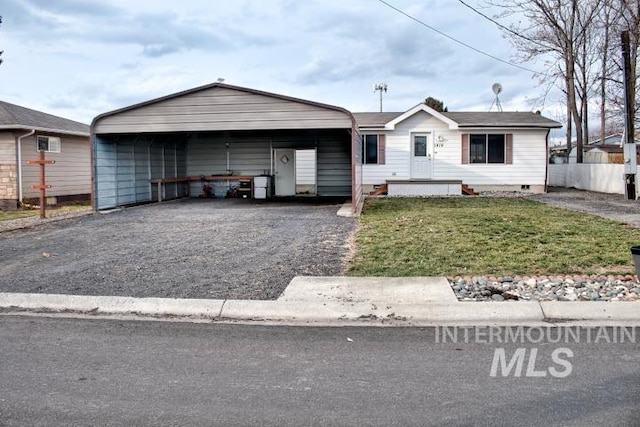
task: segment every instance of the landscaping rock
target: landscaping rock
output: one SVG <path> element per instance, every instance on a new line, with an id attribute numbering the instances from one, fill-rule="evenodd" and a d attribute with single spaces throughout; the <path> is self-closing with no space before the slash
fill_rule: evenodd
<path id="1" fill-rule="evenodd" d="M 640 283 L 636 277 L 630 276 L 575 276 L 553 277 L 515 277 L 505 276 L 501 278 L 477 276 L 470 278 L 457 277 L 449 280 L 454 292 L 459 300 L 472 301 L 495 301 L 499 302 L 507 300 L 570 301 L 640 301 Z"/>

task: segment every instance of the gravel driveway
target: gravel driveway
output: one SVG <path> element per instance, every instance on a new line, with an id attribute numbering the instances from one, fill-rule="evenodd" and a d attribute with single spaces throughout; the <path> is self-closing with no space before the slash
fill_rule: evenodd
<path id="1" fill-rule="evenodd" d="M 216 201 L 191 199 L 126 209 L 108 214 L 96 214 L 49 223 L 28 229 L 0 232 L 0 292 L 13 292 L 154 297 L 237 299 L 276 299 L 295 275 L 340 275 L 349 252 L 349 240 L 356 227 L 356 219 L 335 216 L 339 205 L 255 203 L 243 200 Z"/>
<path id="2" fill-rule="evenodd" d="M 636 200 L 626 200 L 624 195 L 618 194 L 611 194 L 592 192 L 581 190 L 556 187 L 550 187 L 548 193 L 530 196 L 531 199 L 566 209 L 573 210 L 596 215 L 606 218 L 630 224 L 640 228 L 640 201 Z"/>

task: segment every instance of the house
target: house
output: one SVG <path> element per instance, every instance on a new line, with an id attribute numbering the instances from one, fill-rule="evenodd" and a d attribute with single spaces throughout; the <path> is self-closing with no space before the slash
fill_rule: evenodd
<path id="1" fill-rule="evenodd" d="M 242 185 L 257 176 L 266 176 L 272 181 L 273 195 L 277 197 L 294 197 L 303 185 L 315 196 L 348 199 L 356 212 L 362 205 L 361 170 L 359 161 L 360 145 L 355 119 L 351 113 L 343 108 L 272 93 L 220 83 L 213 83 L 99 115 L 92 122 L 92 153 L 94 161 L 94 207 L 99 210 L 124 205 L 187 196 L 222 196 L 233 193 L 232 188 L 243 190 Z M 315 158 L 314 184 L 304 184 L 311 177 L 296 173 L 296 157 Z"/>
<path id="2" fill-rule="evenodd" d="M 54 160 L 55 164 L 46 167 L 46 184 L 51 185 L 47 192 L 47 202 L 51 204 L 71 200 L 89 200 L 91 192 L 91 180 L 89 126 L 84 124 L 6 102 L 0 101 L 0 209 L 17 209 L 23 202 L 39 198 L 39 190 L 32 189 L 32 185 L 39 184 L 39 168 L 28 164 L 26 161 L 39 158 L 39 151 L 44 151 L 47 159 Z"/>
<path id="3" fill-rule="evenodd" d="M 604 164 L 624 164 L 624 149 L 622 145 L 597 145 L 590 145 L 586 147 L 583 159 L 583 163 Z M 640 160 L 640 147 L 636 145 L 638 159 Z"/>
<path id="4" fill-rule="evenodd" d="M 604 163 L 617 164 L 622 164 L 624 160 L 623 146 L 624 142 L 622 133 L 616 133 L 606 136 L 602 141 L 599 139 L 594 140 L 583 146 L 583 163 L 592 164 L 600 164 Z M 570 163 L 575 164 L 577 161 L 577 150 L 574 140 L 574 144 L 569 154 L 566 154 L 566 145 L 560 146 L 551 151 L 552 157 L 562 159 L 564 155 L 564 160 L 555 161 L 558 163 Z M 634 142 L 638 143 L 637 138 Z"/>
<path id="5" fill-rule="evenodd" d="M 422 104 L 402 113 L 352 113 L 343 108 L 287 96 L 220 83 L 213 83 L 99 115 L 93 121 L 91 129 L 94 187 L 94 207 L 99 210 L 178 197 L 223 197 L 227 195 L 247 195 L 246 182 L 270 181 L 273 197 L 315 196 L 348 199 L 355 214 L 361 209 L 364 195 L 379 186 L 390 185 L 399 191 L 398 195 L 461 194 L 463 186 L 471 186 L 478 190 L 524 190 L 539 192 L 545 189 L 547 138 L 550 129 L 561 125 L 534 113 L 440 113 Z"/>
<path id="6" fill-rule="evenodd" d="M 547 147 L 550 128 L 560 128 L 560 124 L 535 113 L 523 112 L 438 112 L 422 103 L 405 112 L 397 113 L 355 113 L 363 143 L 363 189 L 368 192 L 387 184 L 389 195 L 461 194 L 462 188 L 471 187 L 476 191 L 517 191 L 544 192 L 547 172 Z"/>

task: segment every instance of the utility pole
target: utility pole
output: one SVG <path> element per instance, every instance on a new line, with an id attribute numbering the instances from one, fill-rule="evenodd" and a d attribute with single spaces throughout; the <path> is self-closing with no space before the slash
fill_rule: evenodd
<path id="1" fill-rule="evenodd" d="M 625 192 L 627 200 L 636 200 L 637 196 L 636 189 L 637 161 L 637 151 L 635 142 L 634 119 L 635 115 L 634 106 L 634 95 L 632 85 L 629 32 L 624 30 L 621 34 L 621 40 L 624 70 L 624 91 L 625 97 L 624 101 L 625 109 L 625 132 L 624 155 L 624 168 Z"/>
<path id="2" fill-rule="evenodd" d="M 377 83 L 379 84 L 374 84 L 374 89 L 373 87 L 374 92 L 379 91 L 380 93 L 380 112 L 383 112 L 383 92 L 387 93 L 388 87 L 386 83 Z"/>

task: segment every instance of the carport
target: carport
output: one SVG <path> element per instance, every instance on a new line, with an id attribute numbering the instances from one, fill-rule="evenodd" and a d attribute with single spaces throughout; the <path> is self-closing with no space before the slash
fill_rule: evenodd
<path id="1" fill-rule="evenodd" d="M 95 118 L 92 124 L 93 203 L 96 210 L 154 201 L 188 196 L 202 196 L 204 185 L 211 183 L 250 180 L 257 176 L 266 176 L 271 184 L 273 196 L 295 196 L 295 150 L 315 150 L 316 197 L 350 197 L 354 213 L 358 212 L 362 202 L 361 173 L 361 140 L 352 114 L 343 108 L 261 91 L 218 83 L 214 83 L 103 114 Z"/>

